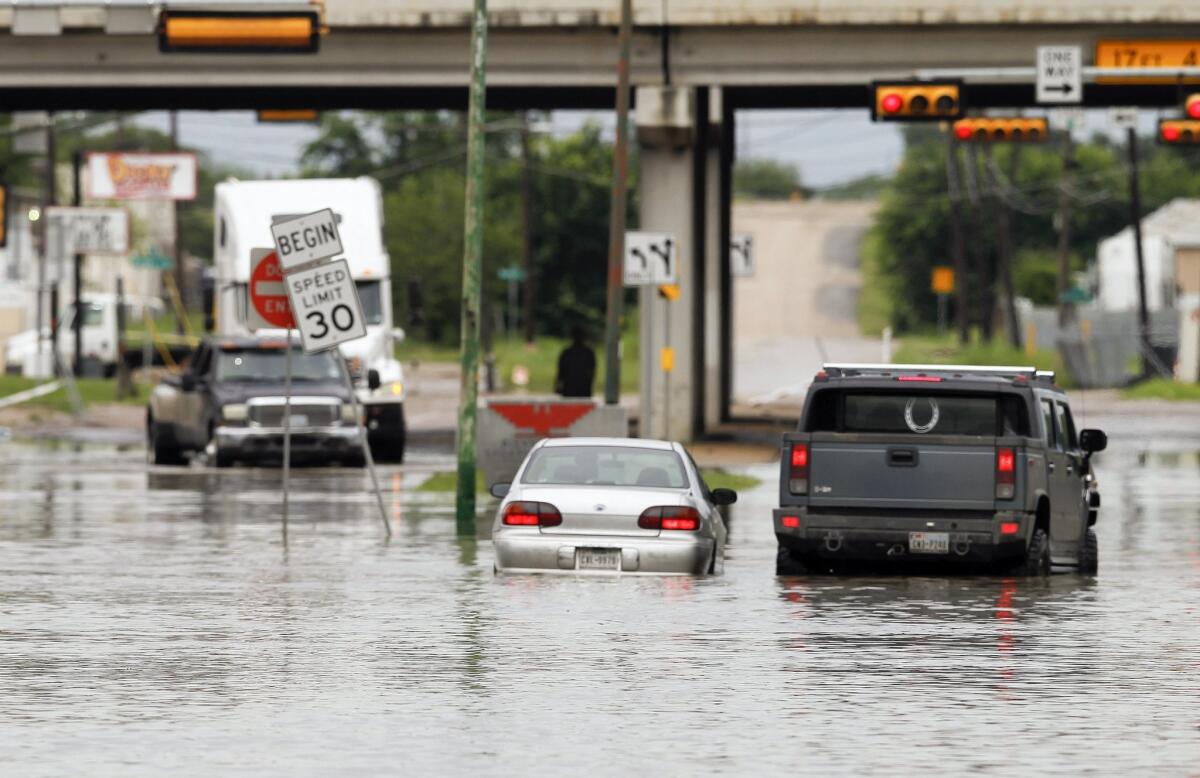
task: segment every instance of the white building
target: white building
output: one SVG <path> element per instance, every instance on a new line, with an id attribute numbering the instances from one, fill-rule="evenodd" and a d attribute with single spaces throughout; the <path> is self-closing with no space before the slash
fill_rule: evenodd
<path id="1" fill-rule="evenodd" d="M 1152 311 L 1175 307 L 1182 285 L 1187 285 L 1180 275 L 1179 263 L 1183 260 L 1183 250 L 1200 244 L 1200 200 L 1176 199 L 1144 218 L 1142 224 L 1147 308 Z M 1101 309 L 1111 311 L 1137 310 L 1138 306 L 1138 281 L 1133 228 L 1127 227 L 1115 235 L 1100 242 L 1097 251 L 1099 290 L 1097 302 Z"/>

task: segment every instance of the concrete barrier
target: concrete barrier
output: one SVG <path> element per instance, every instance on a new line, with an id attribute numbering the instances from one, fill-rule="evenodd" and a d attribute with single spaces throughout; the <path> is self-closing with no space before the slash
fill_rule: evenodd
<path id="1" fill-rule="evenodd" d="M 537 398 L 517 398 L 489 398 L 480 410 L 478 418 L 477 439 L 478 464 L 488 484 L 511 481 L 524 458 L 539 440 L 549 437 L 625 437 L 629 434 L 625 408 L 618 406 L 607 406 L 590 399 L 571 399 L 555 397 Z"/>

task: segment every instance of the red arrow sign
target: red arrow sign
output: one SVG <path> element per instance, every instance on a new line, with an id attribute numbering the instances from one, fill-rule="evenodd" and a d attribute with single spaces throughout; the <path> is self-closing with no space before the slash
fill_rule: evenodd
<path id="1" fill-rule="evenodd" d="M 255 311 L 270 325 L 285 329 L 292 329 L 296 327 L 286 292 L 285 280 L 276 253 L 272 251 L 261 258 L 252 269 L 249 287 L 249 300 Z"/>
<path id="2" fill-rule="evenodd" d="M 520 430 L 528 430 L 538 437 L 547 437 L 555 430 L 565 430 L 596 407 L 591 403 L 491 403 L 488 407 Z"/>

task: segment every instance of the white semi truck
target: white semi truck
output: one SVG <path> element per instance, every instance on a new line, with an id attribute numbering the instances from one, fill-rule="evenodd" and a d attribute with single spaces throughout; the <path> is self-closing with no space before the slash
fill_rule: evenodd
<path id="1" fill-rule="evenodd" d="M 273 247 L 272 223 L 327 208 L 334 210 L 344 251 L 357 287 L 367 325 L 367 337 L 341 345 L 342 355 L 348 360 L 360 400 L 364 406 L 370 444 L 376 459 L 402 462 L 405 446 L 404 387 L 402 366 L 395 356 L 395 344 L 404 338 L 403 331 L 393 326 L 390 263 L 383 239 L 383 208 L 380 184 L 369 176 L 352 179 L 319 179 L 248 181 L 231 180 L 216 184 L 214 210 L 214 266 L 213 320 L 218 334 L 248 335 L 246 312 L 251 249 Z"/>

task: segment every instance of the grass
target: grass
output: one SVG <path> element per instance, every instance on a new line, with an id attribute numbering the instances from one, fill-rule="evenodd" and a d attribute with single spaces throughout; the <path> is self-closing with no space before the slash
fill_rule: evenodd
<path id="1" fill-rule="evenodd" d="M 761 483 L 760 479 L 745 475 L 730 473 L 717 469 L 702 471 L 702 476 L 710 489 L 723 488 L 738 490 L 746 490 L 756 487 Z M 454 493 L 457 488 L 457 474 L 452 472 L 439 472 L 433 474 L 417 487 L 415 491 L 424 492 Z M 482 472 L 477 472 L 476 489 L 477 493 L 485 493 L 488 489 L 488 485 L 484 483 Z"/>
<path id="2" fill-rule="evenodd" d="M 1128 399 L 1159 399 L 1173 401 L 1200 401 L 1200 384 L 1183 383 L 1163 378 L 1156 378 L 1139 383 L 1122 390 L 1121 396 Z"/>
<path id="3" fill-rule="evenodd" d="M 890 276 L 879 268 L 879 243 L 881 239 L 875 230 L 870 230 L 864 238 L 860 251 L 860 261 L 862 282 L 857 303 L 856 315 L 860 331 L 863 335 L 878 336 L 889 325 L 893 317 L 895 293 L 890 284 Z"/>
<path id="4" fill-rule="evenodd" d="M 986 343 L 975 340 L 961 346 L 954 334 L 940 335 L 913 335 L 904 337 L 893 356 L 893 361 L 900 364 L 955 364 L 984 366 L 993 365 L 1033 365 L 1041 370 L 1052 370 L 1056 372 L 1058 384 L 1066 388 L 1073 386 L 1073 381 L 1058 353 L 1038 350 L 1033 355 L 998 340 Z"/>
<path id="5" fill-rule="evenodd" d="M 131 405 L 140 405 L 146 402 L 147 397 L 145 391 L 139 396 L 121 399 L 116 398 L 116 380 L 91 378 L 75 379 L 84 406 L 92 404 L 115 403 Z M 16 406 L 67 412 L 72 410 L 65 385 L 54 392 L 27 401 Z M 0 398 L 35 387 L 46 382 L 17 376 L 0 375 Z"/>
<path id="6" fill-rule="evenodd" d="M 524 389 L 533 394 L 552 394 L 559 355 L 568 344 L 566 339 L 544 336 L 527 345 L 522 338 L 498 338 L 493 345 L 498 383 L 501 391 L 510 391 L 516 388 L 512 381 L 514 367 L 524 366 L 529 374 L 529 385 Z M 458 346 L 406 341 L 397 346 L 397 358 L 405 362 L 458 363 L 460 359 Z M 637 392 L 639 388 L 639 334 L 635 321 L 622 336 L 621 389 L 623 393 Z M 597 360 L 597 372 L 593 392 L 602 393 L 604 384 L 604 357 L 602 344 L 592 344 Z"/>

